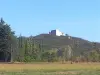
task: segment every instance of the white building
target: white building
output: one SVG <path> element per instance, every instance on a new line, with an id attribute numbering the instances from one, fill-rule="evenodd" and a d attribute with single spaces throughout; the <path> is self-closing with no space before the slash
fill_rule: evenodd
<path id="1" fill-rule="evenodd" d="M 52 31 L 48 33 L 51 35 L 58 36 L 65 36 L 65 34 L 61 32 L 57 29 L 55 30 L 50 30 Z"/>

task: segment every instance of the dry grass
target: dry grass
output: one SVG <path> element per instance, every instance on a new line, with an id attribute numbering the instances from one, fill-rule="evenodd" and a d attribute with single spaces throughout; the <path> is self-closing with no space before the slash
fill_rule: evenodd
<path id="1" fill-rule="evenodd" d="M 100 63 L 84 63 L 72 64 L 66 63 L 68 64 L 54 63 L 40 63 L 26 64 L 20 64 L 22 63 L 16 64 L 2 64 L 4 63 L 0 64 L 0 71 L 19 71 L 26 70 L 39 71 L 43 71 L 41 70 L 46 71 L 62 71 L 75 70 L 100 70 Z"/>

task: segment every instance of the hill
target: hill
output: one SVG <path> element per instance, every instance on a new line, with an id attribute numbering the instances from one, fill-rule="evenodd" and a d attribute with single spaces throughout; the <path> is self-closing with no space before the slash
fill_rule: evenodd
<path id="1" fill-rule="evenodd" d="M 88 52 L 94 49 L 94 48 L 98 50 L 100 47 L 100 43 L 96 42 L 92 42 L 87 40 L 85 40 L 81 38 L 71 36 L 71 39 L 69 39 L 69 36 L 54 36 L 47 34 L 41 34 L 36 36 L 33 38 L 36 39 L 40 40 L 38 39 L 42 40 L 43 44 L 42 43 L 43 47 L 43 50 L 49 50 L 53 48 L 61 48 L 66 46 L 69 45 L 73 47 L 73 52 L 74 50 L 75 54 L 80 54 L 81 53 Z"/>

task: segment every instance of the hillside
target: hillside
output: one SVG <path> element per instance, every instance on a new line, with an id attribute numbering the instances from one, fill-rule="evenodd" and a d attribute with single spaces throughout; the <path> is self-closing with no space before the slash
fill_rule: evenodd
<path id="1" fill-rule="evenodd" d="M 35 36 L 34 39 L 41 39 L 43 42 L 43 49 L 46 50 L 50 50 L 52 48 L 61 48 L 66 46 L 69 45 L 73 46 L 73 51 L 77 54 L 78 54 L 89 51 L 93 50 L 94 46 L 94 43 L 87 40 L 81 39 L 83 38 L 73 37 L 71 35 L 71 39 L 67 38 L 70 36 L 52 36 L 48 34 L 42 34 Z M 99 49 L 100 45 L 100 43 L 96 43 L 95 45 L 95 49 Z"/>

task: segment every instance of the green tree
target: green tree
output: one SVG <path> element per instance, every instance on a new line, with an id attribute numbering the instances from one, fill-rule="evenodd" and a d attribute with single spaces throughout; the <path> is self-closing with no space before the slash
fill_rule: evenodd
<path id="1" fill-rule="evenodd" d="M 88 56 L 89 60 L 93 62 L 95 62 L 99 61 L 99 58 L 100 54 L 96 51 L 94 50 L 90 52 Z"/>
<path id="2" fill-rule="evenodd" d="M 15 53 L 14 55 L 16 49 L 14 48 L 16 44 L 16 38 L 13 31 L 11 30 L 10 25 L 6 24 L 2 18 L 1 17 L 0 24 L 0 51 L 3 51 L 5 55 L 5 60 L 6 62 L 8 57 L 11 53 L 12 54 L 13 51 L 13 55 L 11 57 L 14 57 Z M 15 58 L 11 59 L 13 60 Z"/>
<path id="3" fill-rule="evenodd" d="M 52 62 L 57 61 L 57 49 L 51 49 L 53 50 L 44 51 L 42 54 L 42 60 L 45 61 Z"/>

